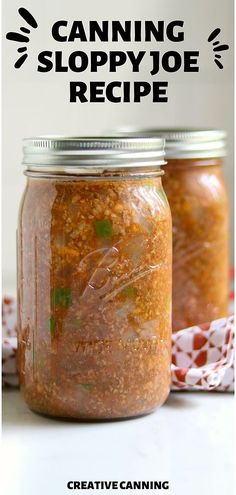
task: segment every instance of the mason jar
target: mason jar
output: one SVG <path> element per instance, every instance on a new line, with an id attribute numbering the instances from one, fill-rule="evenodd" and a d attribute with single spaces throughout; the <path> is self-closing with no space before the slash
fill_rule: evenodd
<path id="1" fill-rule="evenodd" d="M 173 331 L 214 320 L 228 315 L 229 295 L 229 207 L 228 196 L 222 171 L 226 152 L 226 132 L 218 130 L 163 130 L 157 134 L 165 137 L 167 163 L 165 177 L 163 183 L 171 209 L 173 221 Z"/>
<path id="2" fill-rule="evenodd" d="M 172 328 L 174 331 L 205 323 L 228 315 L 229 293 L 229 207 L 228 196 L 222 171 L 226 152 L 226 131 L 209 129 L 162 129 L 158 128 L 144 129 L 137 129 L 127 128 L 119 131 L 119 135 L 126 136 L 160 137 L 165 139 L 165 146 L 167 163 L 163 180 L 163 185 L 171 208 L 173 227 L 173 314 Z"/>
<path id="3" fill-rule="evenodd" d="M 122 418 L 150 413 L 167 399 L 170 386 L 171 343 L 171 315 L 172 231 L 170 210 L 162 185 L 164 159 L 163 140 L 154 138 L 84 138 L 40 137 L 24 141 L 24 163 L 27 182 L 20 209 L 18 231 L 18 360 L 21 390 L 27 403 L 32 410 L 47 415 L 68 418 L 95 419 Z"/>

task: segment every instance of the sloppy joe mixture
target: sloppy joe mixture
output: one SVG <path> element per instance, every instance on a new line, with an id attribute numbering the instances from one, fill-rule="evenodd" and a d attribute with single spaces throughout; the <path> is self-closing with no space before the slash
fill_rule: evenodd
<path id="1" fill-rule="evenodd" d="M 149 412 L 163 403 L 169 393 L 170 377 L 171 306 L 171 223 L 169 207 L 161 185 L 161 177 L 132 179 L 127 176 L 123 178 L 80 179 L 50 178 L 28 178 L 28 184 L 22 203 L 18 234 L 19 366 L 21 387 L 27 402 L 33 410 L 49 415 L 76 418 L 109 418 L 133 416 Z M 221 221 L 215 207 L 209 210 L 215 221 Z M 202 286 L 208 288 L 206 280 Z"/>
<path id="2" fill-rule="evenodd" d="M 228 275 L 229 271 L 228 246 L 228 206 L 227 195 L 221 170 L 222 159 L 200 160 L 188 160 L 169 160 L 166 168 L 163 183 L 171 209 L 173 222 L 173 331 L 209 321 L 228 315 Z"/>

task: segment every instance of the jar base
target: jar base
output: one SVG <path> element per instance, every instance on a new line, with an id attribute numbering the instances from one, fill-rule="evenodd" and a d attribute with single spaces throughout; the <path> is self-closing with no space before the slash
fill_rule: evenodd
<path id="1" fill-rule="evenodd" d="M 39 416 L 52 420 L 59 421 L 77 423 L 98 423 L 113 422 L 126 421 L 141 418 L 150 415 L 160 408 L 164 404 L 162 404 L 146 412 L 142 413 L 138 413 L 134 415 L 107 417 L 96 417 L 98 418 L 80 416 L 76 417 L 62 416 L 45 413 L 36 410 L 28 406 L 31 411 Z"/>
<path id="2" fill-rule="evenodd" d="M 153 413 L 157 410 L 164 405 L 168 398 L 170 393 L 169 389 L 164 398 L 160 402 L 160 403 L 149 409 L 132 414 L 122 415 L 115 414 L 110 416 L 96 416 L 82 415 L 84 414 L 74 416 L 45 412 L 27 403 L 27 405 L 32 412 L 42 417 L 53 420 L 66 422 L 83 423 L 94 423 L 115 422 L 136 419 L 144 417 L 149 415 Z"/>

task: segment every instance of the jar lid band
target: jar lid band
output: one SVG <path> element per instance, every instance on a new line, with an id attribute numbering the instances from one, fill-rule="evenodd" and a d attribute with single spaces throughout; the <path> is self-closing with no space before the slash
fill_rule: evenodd
<path id="1" fill-rule="evenodd" d="M 148 128 L 144 129 L 132 128 L 124 128 L 119 131 L 119 135 L 154 137 L 159 137 L 165 139 L 165 145 L 166 159 L 195 159 L 224 157 L 226 154 L 226 142 L 227 134 L 224 130 L 208 129 L 186 129 Z"/>
<path id="2" fill-rule="evenodd" d="M 149 137 L 96 137 L 61 137 L 48 136 L 42 137 L 28 138 L 24 140 L 23 153 L 24 151 L 23 163 L 27 168 L 34 167 L 38 168 L 53 167 L 82 167 L 88 169 L 95 168 L 99 170 L 104 169 L 114 169 L 142 167 L 159 167 L 165 164 L 164 139 L 153 136 Z"/>

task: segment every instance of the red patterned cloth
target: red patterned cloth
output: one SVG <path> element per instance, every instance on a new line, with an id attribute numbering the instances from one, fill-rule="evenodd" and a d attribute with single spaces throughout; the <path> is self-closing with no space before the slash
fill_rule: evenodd
<path id="1" fill-rule="evenodd" d="M 234 318 L 231 316 L 202 325 L 189 328 L 179 331 L 172 336 L 172 390 L 202 390 L 233 391 L 234 387 Z M 16 304 L 14 299 L 6 297 L 3 300 L 3 348 L 2 357 L 3 361 L 2 370 L 3 386 L 19 386 L 16 364 L 17 341 L 16 336 Z"/>
<path id="2" fill-rule="evenodd" d="M 216 389 L 219 391 L 234 391 L 234 316 L 229 316 L 231 317 L 219 319 L 207 324 L 192 327 L 178 332 L 172 336 L 172 390 L 184 389 L 209 390 Z"/>
<path id="3" fill-rule="evenodd" d="M 16 303 L 14 299 L 9 297 L 4 297 L 2 303 L 2 380 L 3 386 L 18 386 L 19 382 L 18 381 L 17 369 L 16 360 L 17 344 L 16 329 Z"/>

